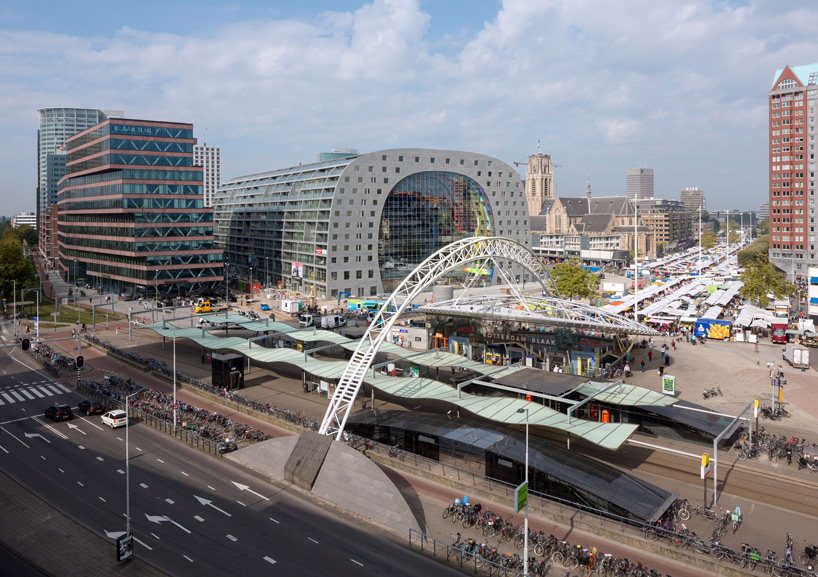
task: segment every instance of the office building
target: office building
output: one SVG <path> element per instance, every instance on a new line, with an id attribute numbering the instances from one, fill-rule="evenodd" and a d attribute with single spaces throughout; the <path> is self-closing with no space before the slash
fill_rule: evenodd
<path id="1" fill-rule="evenodd" d="M 204 207 L 212 207 L 214 195 L 221 183 L 221 148 L 209 146 L 205 145 L 194 145 L 194 165 L 202 167 L 203 177 Z"/>
<path id="2" fill-rule="evenodd" d="M 770 208 L 770 202 L 765 202 L 760 204 L 758 214 L 758 221 L 762 221 L 769 220 Z"/>
<path id="3" fill-rule="evenodd" d="M 19 212 L 12 217 L 12 228 L 18 228 L 23 225 L 27 225 L 36 228 L 37 223 L 36 214 L 33 212 Z"/>
<path id="4" fill-rule="evenodd" d="M 36 197 L 36 212 L 40 254 L 45 258 L 52 261 L 56 256 L 56 245 L 50 234 L 50 228 L 42 225 L 46 208 L 56 203 L 59 182 L 65 175 L 65 146 L 67 138 L 100 122 L 109 116 L 122 116 L 122 111 L 105 111 L 87 108 L 39 108 L 39 127 L 37 135 L 38 159 L 37 167 L 38 171 Z"/>
<path id="5" fill-rule="evenodd" d="M 699 209 L 706 210 L 706 201 L 702 189 L 696 188 L 687 188 L 684 190 L 680 191 L 680 200 L 683 204 L 686 210 L 690 212 L 698 212 Z"/>
<path id="6" fill-rule="evenodd" d="M 626 174 L 626 195 L 628 199 L 640 199 L 653 198 L 654 194 L 654 170 L 649 168 L 638 168 L 634 169 L 627 169 Z"/>
<path id="7" fill-rule="evenodd" d="M 525 188 L 529 214 L 533 216 L 539 215 L 544 204 L 547 199 L 551 199 L 555 198 L 553 167 L 550 155 L 546 155 L 539 153 L 535 155 L 529 155 L 526 171 Z"/>
<path id="8" fill-rule="evenodd" d="M 485 155 L 456 151 L 419 149 L 393 149 L 339 158 L 235 178 L 222 184 L 214 202 L 216 243 L 225 250 L 225 260 L 230 278 L 258 280 L 321 297 L 334 298 L 343 294 L 366 297 L 390 292 L 424 259 L 452 241 L 474 236 L 504 236 L 528 245 L 530 241 L 528 210 L 522 180 L 510 165 Z M 521 280 L 522 270 L 505 263 L 499 265 Z M 484 278 L 486 285 L 502 276 L 495 269 Z M 457 273 L 464 277 L 475 271 L 464 270 Z"/>
<path id="9" fill-rule="evenodd" d="M 223 286 L 224 278 L 221 251 L 213 247 L 212 209 L 203 207 L 202 168 L 193 165 L 193 125 L 182 123 L 110 118 L 69 138 L 66 143 L 66 176 L 61 182 L 58 197 L 58 236 L 59 266 L 66 277 L 111 291 L 137 296 L 174 295 L 186 296 L 199 289 L 214 290 Z"/>
<path id="10" fill-rule="evenodd" d="M 786 273 L 789 279 L 797 280 L 806 275 L 807 267 L 818 263 L 814 230 L 816 189 L 815 184 L 815 145 L 816 101 L 818 97 L 818 63 L 777 69 L 769 91 L 769 211 L 769 260 Z"/>

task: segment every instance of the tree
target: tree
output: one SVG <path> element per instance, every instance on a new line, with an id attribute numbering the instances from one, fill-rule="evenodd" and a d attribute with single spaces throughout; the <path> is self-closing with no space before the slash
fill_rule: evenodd
<path id="1" fill-rule="evenodd" d="M 38 237 L 37 232 L 34 228 L 29 225 L 22 225 L 17 229 L 17 233 L 20 239 L 28 244 L 29 248 L 38 244 Z"/>
<path id="2" fill-rule="evenodd" d="M 741 235 L 736 231 L 735 230 L 731 230 L 728 235 L 728 242 L 732 244 L 738 243 L 741 239 Z"/>
<path id="3" fill-rule="evenodd" d="M 582 262 L 578 259 L 571 259 L 569 262 L 557 264 L 552 271 L 552 275 L 557 289 L 561 296 L 569 298 L 577 297 L 584 298 L 590 298 L 595 295 L 599 282 L 598 277 L 582 267 Z"/>
<path id="4" fill-rule="evenodd" d="M 761 256 L 765 261 L 768 260 L 769 235 L 765 235 L 759 237 L 743 250 L 739 251 L 737 255 L 737 261 L 740 266 L 744 266 L 753 261 L 756 257 Z"/>
<path id="5" fill-rule="evenodd" d="M 710 213 L 706 210 L 702 210 L 701 218 L 702 222 L 708 222 L 710 219 Z"/>
<path id="6" fill-rule="evenodd" d="M 707 232 L 702 235 L 701 240 L 701 245 L 703 249 L 710 249 L 715 247 L 717 240 L 715 232 Z"/>
<path id="7" fill-rule="evenodd" d="M 663 255 L 666 247 L 666 244 L 668 243 L 660 242 L 656 244 L 657 254 L 658 255 Z"/>
<path id="8" fill-rule="evenodd" d="M 719 220 L 715 219 L 713 219 L 709 222 L 711 222 L 713 226 L 713 231 L 717 234 L 718 234 L 721 228 L 721 224 Z"/>
<path id="9" fill-rule="evenodd" d="M 17 291 L 19 295 L 20 289 L 37 285 L 35 271 L 32 262 L 24 256 L 20 241 L 13 235 L 7 237 L 0 242 L 0 278 L 5 280 L 10 285 L 16 280 Z"/>
<path id="10" fill-rule="evenodd" d="M 743 298 L 757 302 L 760 307 L 766 307 L 769 301 L 767 294 L 772 293 L 776 299 L 788 297 L 792 292 L 794 287 L 786 279 L 784 274 L 776 271 L 774 265 L 759 254 L 755 259 L 748 263 L 740 276 L 740 280 L 744 283 L 739 293 Z"/>
<path id="11" fill-rule="evenodd" d="M 756 235 L 760 236 L 769 234 L 769 221 L 764 220 L 758 223 L 756 227 Z"/>

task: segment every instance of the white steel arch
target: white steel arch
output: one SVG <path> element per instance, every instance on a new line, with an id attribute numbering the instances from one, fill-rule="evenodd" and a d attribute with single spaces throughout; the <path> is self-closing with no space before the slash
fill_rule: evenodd
<path id="1" fill-rule="evenodd" d="M 367 371 L 371 365 L 379 348 L 397 319 L 420 293 L 444 274 L 467 263 L 486 260 L 514 262 L 531 272 L 546 294 L 556 296 L 557 291 L 548 271 L 528 248 L 516 241 L 500 237 L 470 237 L 447 245 L 430 256 L 415 268 L 399 285 L 380 309 L 370 324 L 351 357 L 336 388 L 318 432 L 340 439 L 353 404 Z M 513 282 L 509 284 L 512 290 L 517 292 Z M 505 276 L 499 266 L 496 270 Z M 522 301 L 523 295 L 517 295 Z"/>

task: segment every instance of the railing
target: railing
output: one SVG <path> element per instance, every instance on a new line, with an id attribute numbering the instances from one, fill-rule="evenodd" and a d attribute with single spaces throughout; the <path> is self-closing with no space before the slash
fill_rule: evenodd
<path id="1" fill-rule="evenodd" d="M 498 576 L 523 577 L 524 573 L 516 570 L 493 562 L 474 554 L 466 552 L 462 546 L 455 546 L 436 539 L 413 529 L 409 529 L 409 547 L 418 547 L 422 553 L 436 557 L 445 555 L 447 563 L 454 563 L 463 570 L 486 576 Z"/>

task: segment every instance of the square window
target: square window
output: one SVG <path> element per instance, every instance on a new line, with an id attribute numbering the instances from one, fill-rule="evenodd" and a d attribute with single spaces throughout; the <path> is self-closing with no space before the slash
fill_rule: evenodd
<path id="1" fill-rule="evenodd" d="M 395 171 L 396 173 L 400 173 L 400 167 L 395 167 Z"/>
<path id="2" fill-rule="evenodd" d="M 350 278 L 350 276 L 349 271 L 342 271 L 344 272 L 343 277 L 344 280 L 349 280 Z"/>
<path id="3" fill-rule="evenodd" d="M 431 157 L 431 163 L 435 163 L 435 158 L 433 157 Z"/>
<path id="4" fill-rule="evenodd" d="M 399 162 L 402 162 L 403 160 L 403 156 L 399 156 L 398 159 L 399 157 Z"/>
<path id="5" fill-rule="evenodd" d="M 460 165 L 464 165 L 464 159 L 460 159 Z"/>
<path id="6" fill-rule="evenodd" d="M 418 163 L 419 163 L 419 157 L 416 156 L 415 158 L 415 162 Z"/>
<path id="7" fill-rule="evenodd" d="M 382 161 L 386 161 L 387 160 L 387 156 L 386 155 L 382 155 Z"/>
<path id="8" fill-rule="evenodd" d="M 450 159 L 448 158 L 445 159 L 445 164 L 448 164 L 446 165 L 450 164 Z"/>
<path id="9" fill-rule="evenodd" d="M 387 168 L 386 166 L 382 166 L 382 172 L 385 173 L 387 172 Z"/>

